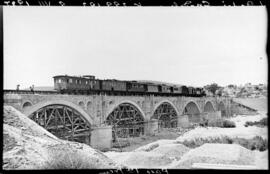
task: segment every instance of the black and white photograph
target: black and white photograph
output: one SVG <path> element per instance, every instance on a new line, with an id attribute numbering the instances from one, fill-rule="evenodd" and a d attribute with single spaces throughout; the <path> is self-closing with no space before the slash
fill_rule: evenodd
<path id="1" fill-rule="evenodd" d="M 135 7 L 45 6 L 2 6 L 3 20 L 3 135 L 2 170 L 101 169 L 129 170 L 136 169 L 162 170 L 179 169 L 252 170 L 269 170 L 268 161 L 268 59 L 266 50 L 267 40 L 267 10 L 265 6 L 159 6 Z"/>

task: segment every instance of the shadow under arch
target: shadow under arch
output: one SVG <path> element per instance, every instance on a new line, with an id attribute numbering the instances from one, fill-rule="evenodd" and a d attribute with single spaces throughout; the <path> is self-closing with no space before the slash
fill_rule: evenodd
<path id="1" fill-rule="evenodd" d="M 207 112 L 215 112 L 214 106 L 212 102 L 211 101 L 207 101 L 204 106 L 204 110 L 202 111 Z"/>
<path id="2" fill-rule="evenodd" d="M 226 112 L 226 108 L 224 102 L 222 101 L 220 101 L 218 105 L 218 111 L 221 111 L 221 116 L 223 117 L 227 116 Z"/>
<path id="3" fill-rule="evenodd" d="M 183 108 L 182 114 L 189 113 L 201 113 L 200 107 L 198 105 L 195 101 L 191 100 L 192 101 L 188 101 Z M 191 108 L 197 108 L 193 110 L 194 109 L 189 109 Z M 187 113 L 185 109 L 188 109 L 190 110 L 187 110 Z"/>
<path id="4" fill-rule="evenodd" d="M 32 106 L 33 105 L 32 102 L 28 101 L 26 101 L 22 104 L 22 108 L 23 110 Z"/>
<path id="5" fill-rule="evenodd" d="M 201 111 L 198 105 L 195 101 L 190 101 L 188 102 L 187 102 L 183 109 L 182 114 L 184 115 L 188 115 L 189 122 L 195 123 L 199 123 L 201 120 Z"/>

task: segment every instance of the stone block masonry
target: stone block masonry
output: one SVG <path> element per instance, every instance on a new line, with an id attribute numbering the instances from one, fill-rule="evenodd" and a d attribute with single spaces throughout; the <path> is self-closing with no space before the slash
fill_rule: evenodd
<path id="1" fill-rule="evenodd" d="M 46 113 L 44 108 L 51 106 L 59 107 L 64 106 L 68 109 L 72 110 L 91 127 L 91 133 L 90 142 L 91 146 L 101 149 L 111 148 L 112 138 L 112 128 L 101 126 L 104 125 L 108 125 L 108 118 L 116 119 L 110 123 L 128 122 L 131 126 L 126 128 L 131 134 L 136 136 L 141 134 L 143 129 L 145 134 L 154 134 L 159 128 L 159 124 L 161 116 L 165 119 L 172 119 L 170 120 L 164 120 L 169 122 L 177 118 L 177 122 L 176 126 L 185 128 L 189 127 L 190 123 L 194 121 L 201 121 L 203 113 L 210 113 L 207 117 L 219 117 L 221 112 L 226 114 L 230 113 L 231 99 L 227 98 L 201 97 L 180 97 L 158 96 L 117 96 L 95 95 L 78 95 L 56 94 L 14 94 L 4 93 L 4 104 L 13 106 L 29 117 L 39 113 L 39 116 L 43 119 L 47 118 L 44 114 Z M 65 116 L 65 110 L 59 111 L 54 114 Z M 72 124 L 79 124 L 76 120 L 72 120 Z M 143 122 L 143 127 L 139 127 L 140 122 Z M 140 121 L 134 124 L 134 120 L 138 120 Z M 169 115 L 173 113 L 174 114 L 173 118 Z M 44 120 L 51 124 L 49 120 Z M 66 125 L 64 124 L 59 126 L 62 127 Z M 154 120 L 154 114 L 155 116 L 157 120 Z M 77 127 L 73 129 L 76 131 Z"/>

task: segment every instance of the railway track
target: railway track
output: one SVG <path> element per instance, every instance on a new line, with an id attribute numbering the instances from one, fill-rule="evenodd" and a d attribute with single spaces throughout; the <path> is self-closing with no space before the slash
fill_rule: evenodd
<path id="1" fill-rule="evenodd" d="M 27 90 L 15 90 L 5 89 L 3 90 L 6 95 L 6 93 L 11 94 L 60 94 L 60 92 L 56 91 L 41 91 L 37 90 L 33 91 Z"/>
<path id="2" fill-rule="evenodd" d="M 28 90 L 18 90 L 4 89 L 4 94 L 49 94 L 56 95 L 54 94 L 63 95 L 105 95 L 112 96 L 110 95 L 117 96 L 165 96 L 169 97 L 176 96 L 195 97 L 202 97 L 204 96 L 194 95 L 185 95 L 177 93 L 165 93 L 147 92 L 137 92 L 131 91 L 133 92 L 119 91 L 113 91 L 97 90 L 93 90 L 89 92 L 68 92 L 50 91 L 42 91 L 36 90 L 32 91 Z"/>

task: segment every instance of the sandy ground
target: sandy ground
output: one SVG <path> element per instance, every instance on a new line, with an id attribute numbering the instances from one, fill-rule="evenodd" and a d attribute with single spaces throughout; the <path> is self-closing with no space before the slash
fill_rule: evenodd
<path id="1" fill-rule="evenodd" d="M 128 138 L 127 141 L 129 141 L 130 145 L 131 146 L 123 147 L 122 149 L 120 148 L 114 150 L 116 150 L 124 152 L 129 152 L 134 150 L 140 147 L 156 141 L 161 140 L 174 140 L 181 135 L 182 135 L 189 130 L 183 129 L 179 129 L 179 128 L 177 129 L 161 129 L 163 130 L 159 132 L 154 135 L 148 135 L 150 136 L 145 135 L 140 137 Z"/>
<path id="2" fill-rule="evenodd" d="M 267 104 L 267 97 L 262 97 L 260 98 L 234 98 L 233 100 L 238 103 L 245 105 L 251 108 L 253 108 L 257 110 L 261 113 L 266 113 L 268 109 Z"/>
<path id="3" fill-rule="evenodd" d="M 268 161 L 269 159 L 268 154 L 268 150 L 261 152 L 256 150 L 255 152 L 254 150 L 255 154 L 255 165 L 256 165 L 258 169 L 269 169 L 269 165 Z"/>
<path id="4" fill-rule="evenodd" d="M 161 169 L 167 168 L 171 163 L 176 161 L 180 159 L 181 157 L 182 156 L 190 150 L 189 148 L 181 144 L 177 144 L 175 140 L 159 140 L 157 141 L 156 141 L 141 147 L 130 152 L 105 152 L 104 154 L 115 161 L 131 168 L 163 168 Z"/>
<path id="5" fill-rule="evenodd" d="M 141 145 L 144 145 L 134 150 L 135 146 L 132 147 L 130 152 L 109 152 L 103 153 L 110 158 L 120 163 L 132 168 L 147 168 L 147 166 L 157 168 L 170 168 L 174 169 L 183 168 L 191 168 L 192 164 L 196 162 L 197 163 L 229 164 L 238 165 L 246 165 L 253 166 L 258 169 L 268 169 L 268 150 L 262 152 L 249 150 L 237 144 L 215 144 L 209 145 L 205 144 L 199 147 L 192 149 L 190 149 L 181 144 L 182 141 L 187 140 L 191 140 L 197 138 L 209 138 L 225 136 L 232 137 L 252 138 L 256 136 L 261 136 L 264 138 L 268 139 L 267 127 L 261 128 L 262 127 L 253 126 L 245 127 L 244 125 L 246 121 L 258 121 L 267 115 L 261 115 L 249 116 L 241 115 L 230 119 L 236 123 L 236 128 L 219 128 L 211 127 L 207 128 L 203 127 L 198 127 L 182 134 L 175 139 L 161 139 L 145 145 L 142 144 L 144 143 L 136 142 Z M 147 142 L 154 140 L 154 138 L 147 140 Z M 154 165 L 155 163 L 160 165 Z M 158 154 L 160 155 L 153 155 Z"/>
<path id="6" fill-rule="evenodd" d="M 237 128 L 238 127 L 244 127 L 245 123 L 248 121 L 249 121 L 253 122 L 258 121 L 262 119 L 267 117 L 267 115 L 265 114 L 260 114 L 256 115 L 239 115 L 235 117 L 230 118 L 231 121 L 235 122 Z"/>
<path id="7" fill-rule="evenodd" d="M 268 169 L 268 150 L 263 152 L 249 150 L 239 145 L 235 144 L 205 144 L 197 148 L 190 149 L 181 144 L 177 144 L 175 140 L 161 140 L 149 144 L 130 152 L 105 152 L 104 154 L 115 161 L 126 166 L 130 168 L 148 168 L 171 169 L 188 169 L 192 168 L 192 164 L 196 163 L 219 164 L 244 165 L 253 166 L 257 169 Z"/>
<path id="8" fill-rule="evenodd" d="M 184 134 L 184 135 L 176 139 L 181 142 L 182 142 L 186 140 L 193 140 L 197 138 L 203 138 L 203 139 L 220 137 L 225 136 L 232 137 L 230 138 L 236 137 L 250 139 L 256 136 L 260 136 L 264 138 L 264 139 L 268 139 L 268 128 L 266 127 L 261 127 L 253 126 L 245 127 L 244 125 L 246 121 L 257 121 L 267 116 L 265 115 L 259 115 L 251 116 L 243 115 L 241 116 L 237 116 L 233 118 L 229 119 L 236 123 L 236 128 L 228 128 L 208 127 L 198 127 Z"/>

